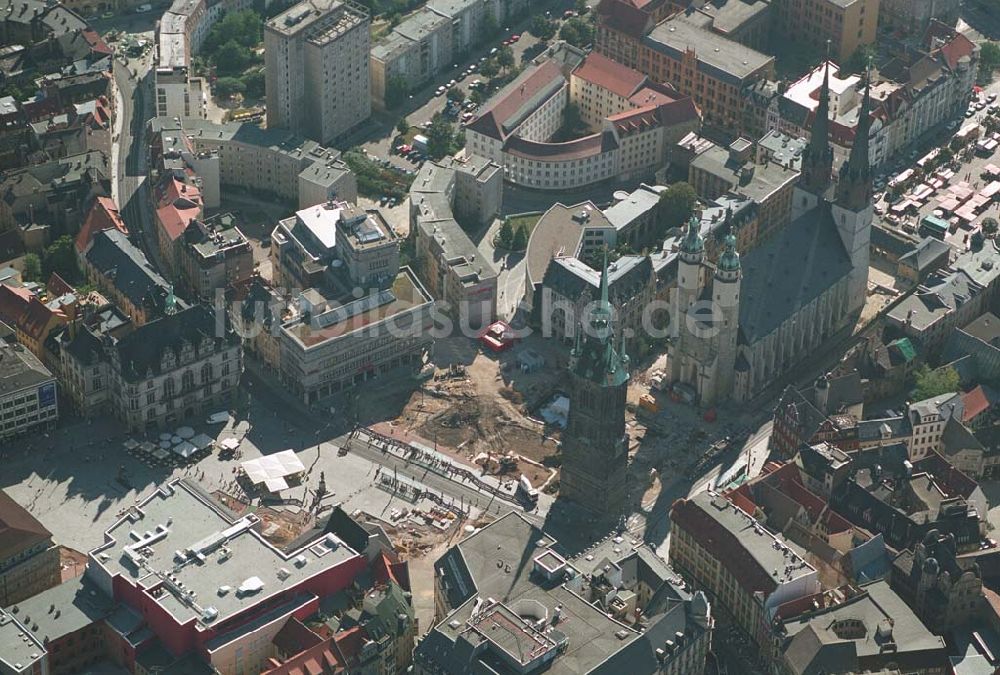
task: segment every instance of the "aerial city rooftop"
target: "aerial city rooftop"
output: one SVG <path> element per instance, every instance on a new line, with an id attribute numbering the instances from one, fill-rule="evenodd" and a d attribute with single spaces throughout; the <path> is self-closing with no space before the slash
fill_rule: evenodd
<path id="1" fill-rule="evenodd" d="M 616 0 L 550 2 L 442 0 L 382 4 L 342 0 L 0 1 L 0 675 L 247 675 L 400 674 L 801 675 L 879 672 L 927 675 L 1000 673 L 1000 413 L 1000 2 L 992 0 Z"/>

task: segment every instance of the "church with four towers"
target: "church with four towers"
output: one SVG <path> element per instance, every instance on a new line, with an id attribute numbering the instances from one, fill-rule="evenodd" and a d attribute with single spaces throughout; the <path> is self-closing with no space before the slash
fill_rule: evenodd
<path id="1" fill-rule="evenodd" d="M 830 103 L 829 68 L 827 64 L 810 141 L 804 151 L 801 177 L 794 189 L 791 222 L 753 250 L 742 256 L 736 251 L 736 236 L 728 235 L 725 249 L 716 265 L 707 260 L 697 215 L 688 225 L 679 247 L 678 280 L 674 310 L 677 337 L 669 349 L 668 374 L 674 386 L 687 387 L 703 406 L 729 399 L 746 402 L 826 343 L 832 337 L 853 326 L 866 301 L 873 208 L 872 174 L 869 159 L 871 112 L 870 83 L 866 86 L 851 153 L 834 178 L 829 116 Z"/>

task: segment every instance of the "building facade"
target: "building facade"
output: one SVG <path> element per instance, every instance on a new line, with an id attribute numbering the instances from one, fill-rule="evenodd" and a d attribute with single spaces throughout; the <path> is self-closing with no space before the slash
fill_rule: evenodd
<path id="1" fill-rule="evenodd" d="M 329 149 L 284 129 L 261 129 L 258 125 L 247 123 L 233 123 L 217 124 L 204 120 L 188 118 L 177 121 L 170 118 L 156 118 L 149 123 L 153 136 L 151 155 L 153 166 L 169 165 L 174 155 L 183 161 L 182 165 L 197 174 L 208 207 L 219 206 L 208 199 L 210 195 L 219 195 L 220 186 L 224 185 L 272 195 L 303 208 L 335 199 L 354 202 L 357 198 L 357 181 L 337 150 Z M 176 148 L 178 138 L 184 140 Z"/>
<path id="2" fill-rule="evenodd" d="M 669 149 L 684 136 L 700 127 L 700 113 L 691 98 L 647 81 L 646 77 L 599 54 L 591 54 L 579 61 L 567 77 L 567 67 L 553 58 L 530 68 L 498 94 L 465 128 L 470 152 L 502 165 L 506 181 L 536 189 L 571 189 L 611 179 L 632 180 L 651 176 L 666 163 Z M 577 106 L 588 128 L 585 134 L 568 141 L 553 142 L 553 137 L 563 124 L 563 113 L 569 105 Z"/>
<path id="3" fill-rule="evenodd" d="M 35 355 L 22 345 L 0 342 L 0 439 L 8 438 L 54 426 L 59 416 L 59 410 L 56 379 Z"/>
<path id="4" fill-rule="evenodd" d="M 619 9 L 615 11 L 600 12 L 594 47 L 596 52 L 640 72 L 656 82 L 670 82 L 681 95 L 691 96 L 700 111 L 705 124 L 734 133 L 742 131 L 744 110 L 748 102 L 743 93 L 759 81 L 773 77 L 774 59 L 732 40 L 712 30 L 713 19 L 700 13 L 680 12 L 654 25 L 652 15 L 634 9 Z M 614 3 L 620 8 L 624 3 Z"/>
<path id="5" fill-rule="evenodd" d="M 59 550 L 53 541 L 51 533 L 25 509 L 0 489 L 0 531 L 3 535 L 3 543 L 0 547 L 0 604 L 8 607 L 59 584 L 61 570 Z"/>
<path id="6" fill-rule="evenodd" d="M 367 10 L 361 6 L 336 0 L 305 0 L 268 21 L 264 32 L 268 128 L 284 128 L 321 143 L 330 143 L 369 118 L 371 110 L 369 63 L 370 41 L 370 18 Z"/>
<path id="7" fill-rule="evenodd" d="M 497 273 L 490 260 L 483 258 L 456 218 L 460 214 L 468 223 L 489 222 L 499 211 L 502 194 L 502 175 L 495 163 L 487 163 L 489 172 L 469 171 L 453 163 L 427 162 L 421 169 L 410 189 L 410 232 L 413 239 L 421 277 L 430 293 L 443 303 L 437 309 L 474 329 L 488 326 L 496 316 L 498 296 Z M 486 180 L 480 180 L 479 175 L 489 176 Z M 473 162 L 486 162 L 478 157 Z"/>
<path id="8" fill-rule="evenodd" d="M 776 0 L 773 10 L 782 34 L 802 43 L 817 46 L 830 43 L 833 55 L 843 63 L 858 49 L 875 42 L 880 12 L 880 0 Z"/>
<path id="9" fill-rule="evenodd" d="M 734 626 L 766 650 L 770 650 L 770 626 L 780 605 L 819 592 L 820 584 L 817 570 L 785 543 L 782 537 L 767 530 L 762 524 L 720 495 L 703 492 L 693 497 L 676 501 L 671 510 L 672 531 L 670 545 L 670 559 L 675 567 L 699 589 L 705 592 L 716 611 L 729 618 Z"/>
<path id="10" fill-rule="evenodd" d="M 239 339 L 222 317 L 220 326 L 218 317 L 206 307 L 199 305 L 167 314 L 162 318 L 140 327 L 117 342 L 109 354 L 112 391 L 112 407 L 116 416 L 133 432 L 172 426 L 183 420 L 231 406 L 242 371 L 242 352 Z"/>

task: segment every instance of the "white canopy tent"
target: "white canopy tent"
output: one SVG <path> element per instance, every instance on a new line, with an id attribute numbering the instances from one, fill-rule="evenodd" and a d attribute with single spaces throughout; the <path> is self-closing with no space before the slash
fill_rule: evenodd
<path id="1" fill-rule="evenodd" d="M 286 478 L 297 476 L 305 472 L 305 468 L 302 462 L 292 450 L 286 450 L 281 452 L 251 460 L 241 463 L 243 471 L 254 485 L 264 484 L 269 491 L 275 492 L 288 487 Z"/>

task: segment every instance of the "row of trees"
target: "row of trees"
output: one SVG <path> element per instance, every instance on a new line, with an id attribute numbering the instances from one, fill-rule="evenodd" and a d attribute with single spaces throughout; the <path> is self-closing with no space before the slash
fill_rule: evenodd
<path id="1" fill-rule="evenodd" d="M 515 229 L 508 218 L 504 220 L 498 232 L 496 243 L 498 247 L 509 250 L 518 251 L 524 250 L 527 246 L 529 233 L 527 225 L 521 225 Z"/>
<path id="2" fill-rule="evenodd" d="M 58 238 L 49 245 L 41 255 L 34 253 L 28 253 L 24 260 L 24 277 L 26 281 L 43 282 L 49 278 L 52 273 L 57 273 L 67 282 L 74 285 L 82 283 L 83 275 L 78 265 L 73 238 L 67 234 Z"/>

